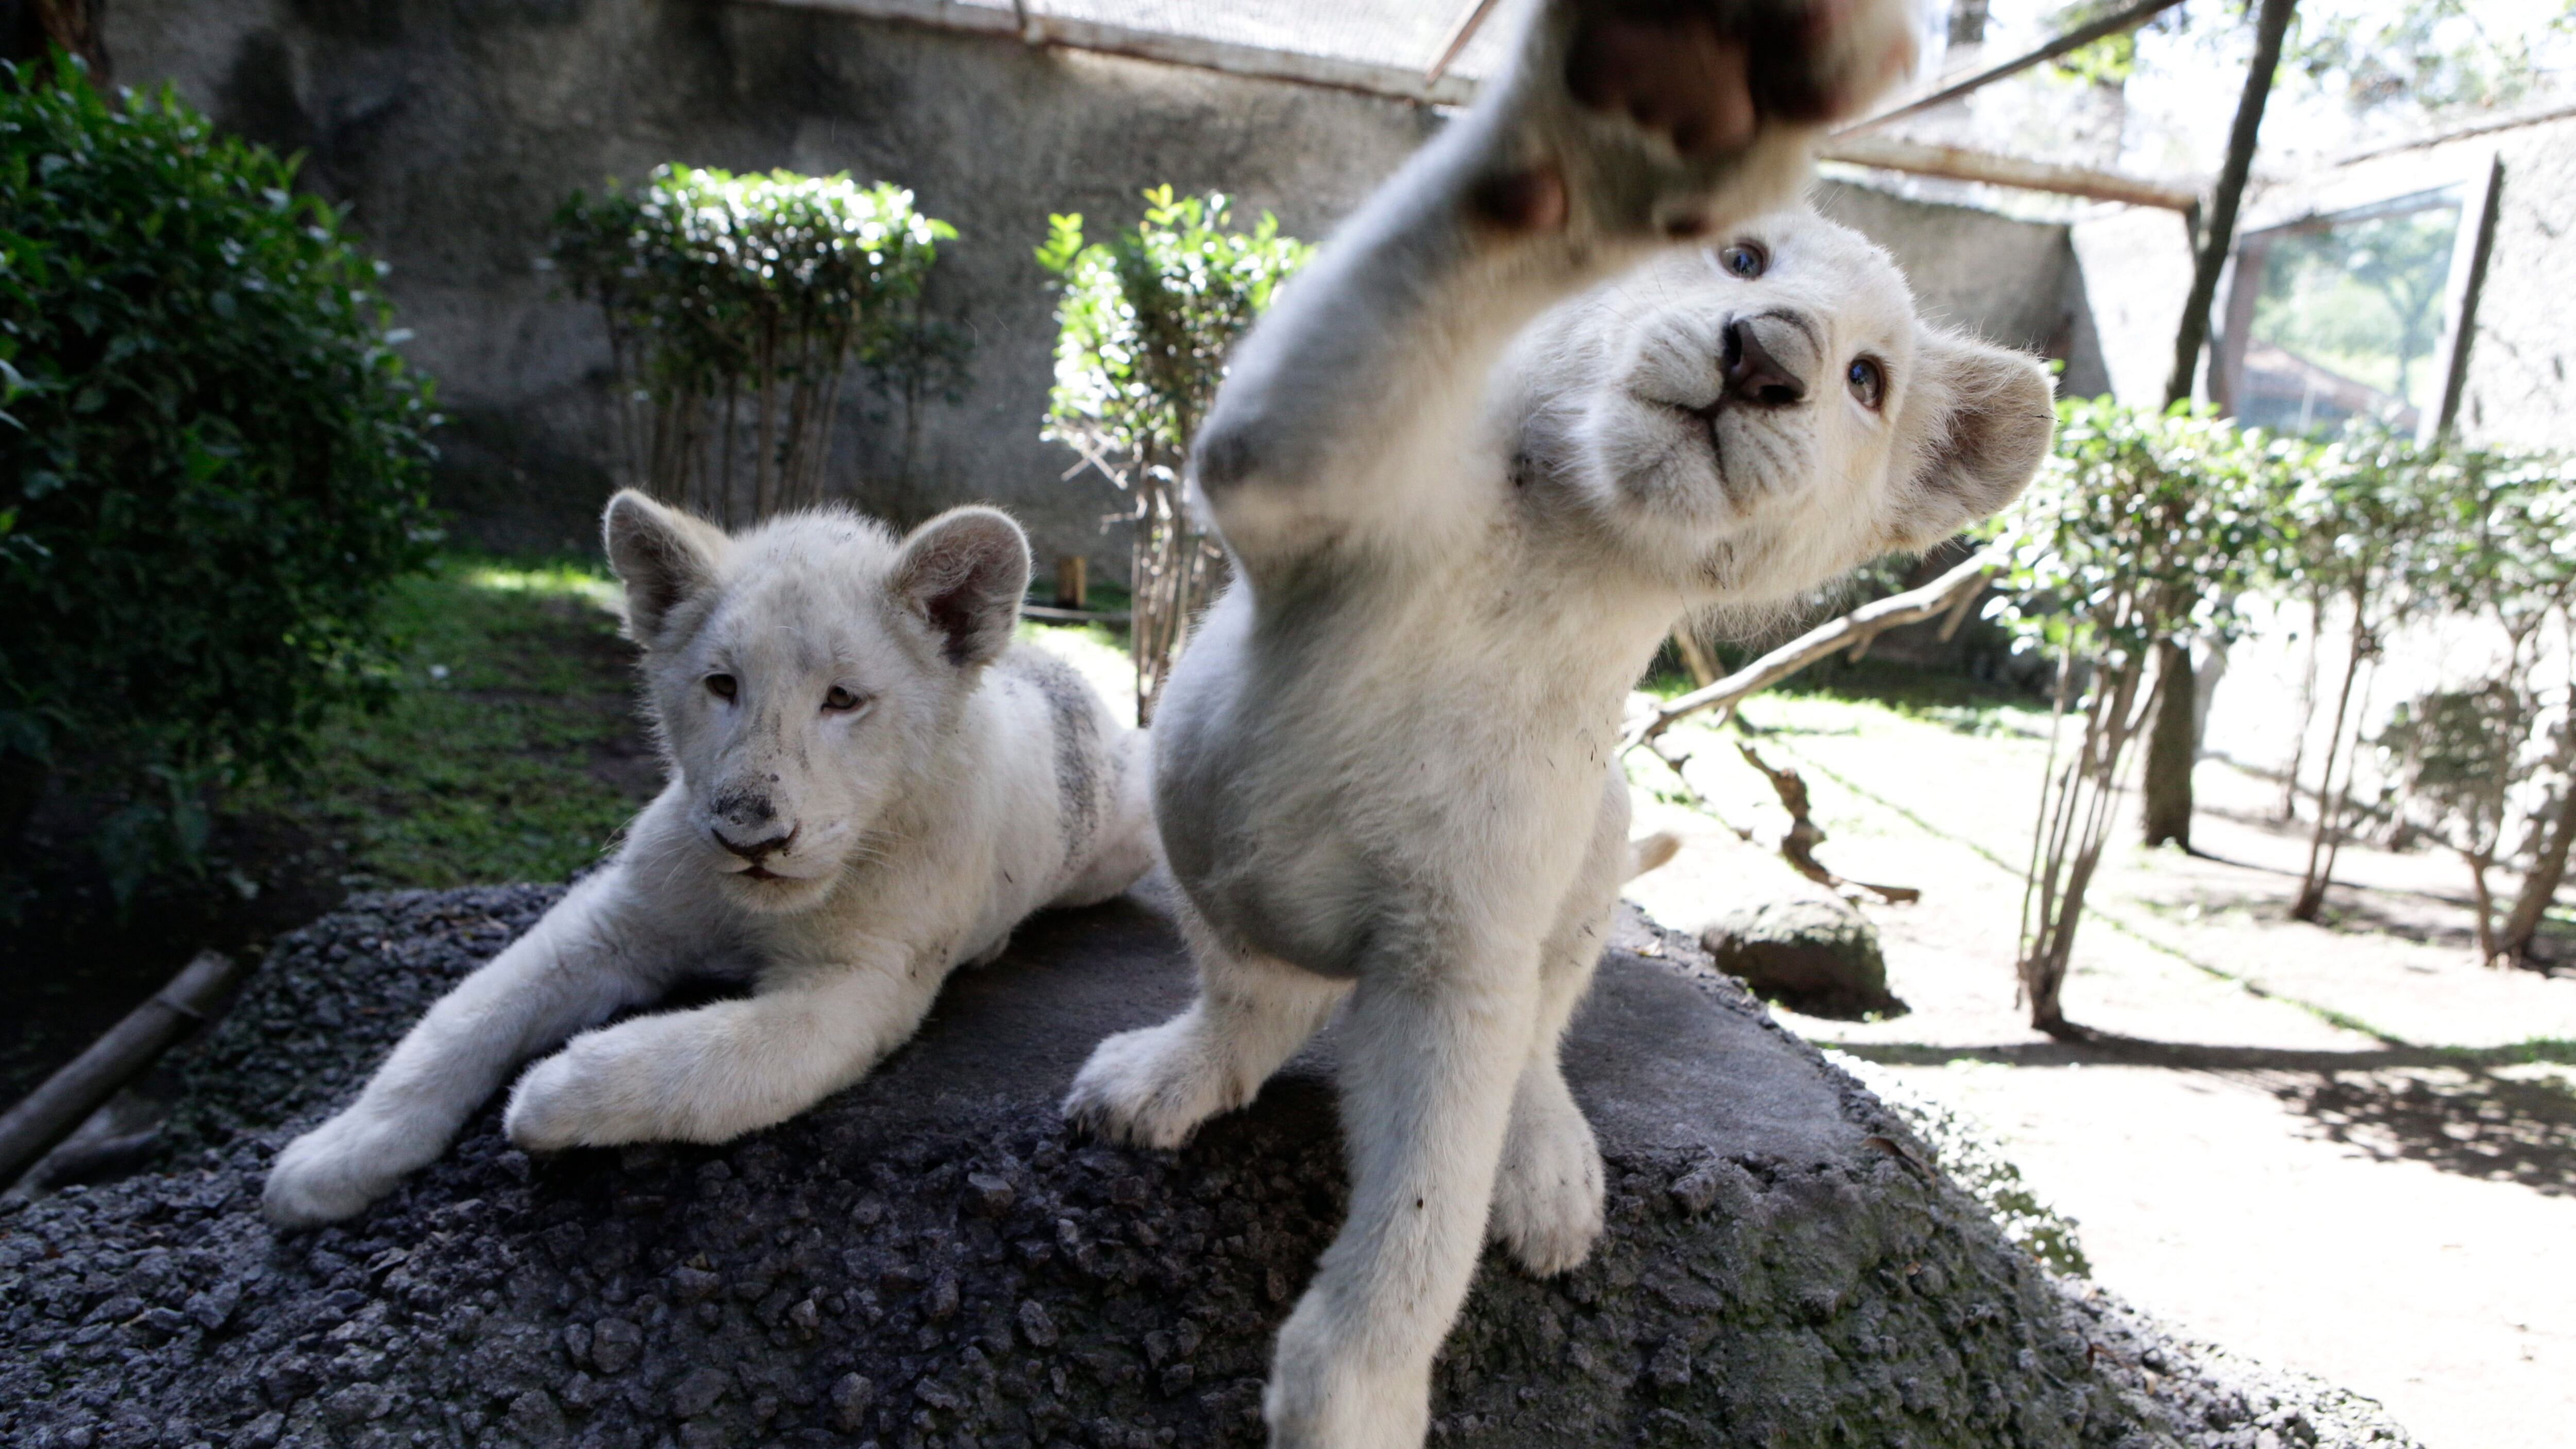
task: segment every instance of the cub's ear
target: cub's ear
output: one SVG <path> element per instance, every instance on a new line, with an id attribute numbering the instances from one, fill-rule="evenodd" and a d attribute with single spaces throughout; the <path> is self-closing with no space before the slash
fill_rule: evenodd
<path id="1" fill-rule="evenodd" d="M 730 545 L 725 533 L 707 522 L 659 503 L 636 490 L 621 490 L 610 500 L 603 518 L 604 545 L 612 567 L 625 587 L 626 636 L 639 644 L 652 648 L 675 608 L 714 587 L 719 565 Z"/>
<path id="2" fill-rule="evenodd" d="M 1903 479 L 1893 499 L 1888 527 L 1890 551 L 1920 552 L 2004 508 L 2020 495 L 2048 453 L 2054 430 L 2053 389 L 2043 365 L 2027 354 L 1946 333 L 1927 333 L 1915 361 L 1916 374 L 1900 423 L 1910 462 L 1898 464 Z"/>
<path id="3" fill-rule="evenodd" d="M 980 667 L 998 657 L 1011 642 L 1030 574 L 1030 552 L 1022 529 L 1011 517 L 993 508 L 976 506 L 949 510 L 914 530 L 903 543 L 889 586 L 897 600 L 927 622 L 940 638 L 947 662 L 962 668 Z"/>

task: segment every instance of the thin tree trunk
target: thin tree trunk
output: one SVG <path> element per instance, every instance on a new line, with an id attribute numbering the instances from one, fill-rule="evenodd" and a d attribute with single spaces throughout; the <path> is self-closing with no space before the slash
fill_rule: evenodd
<path id="1" fill-rule="evenodd" d="M 2255 50 L 2248 69 L 2223 164 L 2196 255 L 2193 281 L 2176 341 L 2175 358 L 2166 391 L 2167 404 L 2190 398 L 2209 328 L 2209 316 L 2220 276 L 2233 245 L 2236 221 L 2258 139 L 2259 129 L 2297 0 L 2263 0 L 2257 21 Z"/>
<path id="2" fill-rule="evenodd" d="M 823 501 L 833 438 L 837 425 L 837 412 L 843 389 L 845 369 L 834 368 L 824 399 L 814 444 L 809 487 L 809 504 L 818 505 Z"/>
<path id="3" fill-rule="evenodd" d="M 2366 652 L 2357 603 L 2351 655 L 2340 690 L 2316 796 L 2318 816 L 2311 846 L 2311 852 L 2291 915 L 2296 920 L 2313 922 L 2322 906 L 2328 881 L 2318 873 L 2334 816 L 2329 800 L 2336 764 L 2342 753 L 2342 737 L 2352 695 Z"/>
<path id="4" fill-rule="evenodd" d="M 2320 909 L 2326 889 L 2330 886 L 2338 862 L 2341 847 L 2349 837 L 2352 793 L 2358 770 L 2361 725 L 2369 717 L 2371 696 L 2376 682 L 2375 664 L 2361 687 L 2361 701 L 2354 718 L 2354 734 L 2344 760 L 2344 779 L 2334 799 L 2323 867 L 2318 876 L 2317 892 Z"/>
<path id="5" fill-rule="evenodd" d="M 2233 245 L 2236 222 L 2270 91 L 2296 0 L 2261 0 L 2254 55 L 2249 66 L 2223 164 L 2196 253 L 2193 279 L 2176 339 L 2174 361 L 2166 389 L 2167 405 L 2190 398 L 2209 331 L 2210 313 L 2219 279 Z M 2175 842 L 2189 848 L 2193 766 L 2198 752 L 2188 646 L 2159 645 L 2160 694 L 2164 697 L 2146 753 L 2143 788 L 2148 844 Z M 2173 688 L 2161 682 L 2167 677 L 2186 687 Z"/>
<path id="6" fill-rule="evenodd" d="M 2310 599 L 2312 620 L 2311 639 L 2301 691 L 2297 729 L 2294 739 L 2294 751 L 2285 777 L 2280 819 L 2284 825 L 2294 821 L 2300 773 L 2304 762 L 2306 736 L 2312 726 L 2316 705 L 2316 687 L 2319 668 L 2326 601 L 2321 597 Z"/>
<path id="7" fill-rule="evenodd" d="M 13 32 L 6 37 L 9 62 L 43 61 L 49 47 L 56 45 L 82 62 L 91 84 L 103 94 L 113 95 L 113 67 L 104 39 L 104 5 L 101 0 L 23 0 Z M 38 84 L 44 83 L 45 75 L 39 74 Z"/>
<path id="8" fill-rule="evenodd" d="M 2564 878 L 2572 844 L 2576 842 L 2576 776 L 2571 776 L 2565 784 L 2545 843 L 2529 873 L 2524 878 L 2507 921 L 2494 943 L 2496 952 L 2527 963 L 2540 926 Z M 2576 741 L 2576 720 L 2562 729 L 2561 761 L 2568 759 L 2567 741 Z"/>
<path id="9" fill-rule="evenodd" d="M 2018 955 L 2028 958 L 2053 895 L 2053 876 L 2042 889 L 2042 862 L 2053 863 L 2060 858 L 2054 851 L 2056 826 L 2051 803 L 2061 797 L 2057 782 L 2057 759 L 2071 686 L 2073 655 L 2071 642 L 2061 650 L 2054 692 L 2049 746 L 2044 768 L 2030 855 L 2025 867 L 2025 889 L 2017 947 Z"/>
<path id="10" fill-rule="evenodd" d="M 2139 726 L 2155 708 L 2164 684 L 2160 678 L 2143 706 L 2135 699 L 2145 670 L 2142 659 L 2125 665 L 2116 679 L 2099 682 L 2076 759 L 2070 761 L 2053 808 L 2044 811 L 2048 824 L 2037 929 L 2026 945 L 2019 971 L 2033 1027 L 2058 1038 L 2083 1035 L 2063 1014 L 2061 995 L 2086 894 L 2100 861 L 2117 808 L 2120 769 Z"/>
<path id="11" fill-rule="evenodd" d="M 776 426 L 777 422 L 775 324 L 765 320 L 757 347 L 753 380 L 759 408 L 756 436 L 754 522 L 767 519 L 776 502 Z"/>
<path id="12" fill-rule="evenodd" d="M 723 424 L 720 465 L 717 474 L 714 516 L 723 527 L 731 528 L 732 502 L 735 489 L 735 467 L 739 451 L 738 420 L 740 386 L 738 377 L 728 376 L 723 406 Z"/>
<path id="13" fill-rule="evenodd" d="M 2190 850 L 2190 827 L 2193 810 L 2192 777 L 2197 754 L 2196 679 L 2188 645 L 2166 639 L 2157 645 L 2159 705 L 2155 714 L 2146 753 L 2143 790 L 2144 838 L 2150 847 L 2171 842 Z"/>
<path id="14" fill-rule="evenodd" d="M 659 501 L 668 502 L 675 501 L 670 491 L 672 470 L 670 456 L 679 417 L 679 404 L 676 399 L 665 396 L 653 399 L 650 425 L 651 429 L 644 488 Z"/>
<path id="15" fill-rule="evenodd" d="M 2489 856 L 2464 849 L 2460 853 L 2471 871 L 2476 933 L 2482 965 L 2495 965 L 2499 952 L 2498 938 L 2494 929 L 2493 902 L 2488 876 L 2493 861 Z"/>

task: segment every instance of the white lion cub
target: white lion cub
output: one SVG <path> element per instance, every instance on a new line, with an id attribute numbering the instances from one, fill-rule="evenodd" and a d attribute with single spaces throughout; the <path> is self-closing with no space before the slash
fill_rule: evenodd
<path id="1" fill-rule="evenodd" d="M 604 528 L 671 777 L 608 867 L 577 884 L 531 931 L 441 999 L 395 1049 L 353 1104 L 282 1151 L 265 1184 L 266 1212 L 283 1225 L 350 1217 L 442 1151 L 466 1118 L 525 1060 L 574 1038 L 521 1077 L 506 1112 L 508 1136 L 530 1150 L 663 1139 L 717 1142 L 784 1120 L 858 1078 L 913 1034 L 952 968 L 998 954 L 1016 923 L 1038 907 L 1095 903 L 1126 889 L 1152 862 L 1141 746 L 1066 663 L 1011 643 L 1030 563 L 1020 527 L 991 508 L 957 508 L 898 540 L 882 526 L 838 510 L 789 515 L 735 537 L 627 491 L 608 505 Z M 754 995 L 587 1031 L 615 1012 L 658 998 L 679 977 L 710 972 L 756 981 Z"/>
<path id="2" fill-rule="evenodd" d="M 1927 546 L 2013 499 L 2046 453 L 2050 384 L 2034 360 L 1927 328 L 1885 253 L 1808 215 L 1759 216 L 1792 198 L 1818 121 L 1862 105 L 1910 53 L 1898 0 L 1554 0 L 1537 8 L 1511 72 L 1365 205 L 1247 338 L 1197 442 L 1197 474 L 1237 571 L 1172 676 L 1155 721 L 1156 809 L 1201 977 L 1197 1003 L 1170 1022 L 1103 1041 L 1071 1088 L 1068 1114 L 1124 1141 L 1171 1147 L 1213 1114 L 1239 1106 L 1344 1002 L 1340 1089 L 1352 1184 L 1347 1220 L 1280 1334 L 1264 1408 L 1277 1449 L 1414 1449 L 1425 1437 L 1429 1371 L 1489 1236 L 1539 1274 L 1580 1264 L 1603 1229 L 1603 1165 L 1558 1064 L 1559 1039 L 1594 970 L 1628 854 L 1626 786 L 1614 758 L 1624 697 L 1675 619 L 1693 607 L 1777 601 L 1873 555 Z"/>

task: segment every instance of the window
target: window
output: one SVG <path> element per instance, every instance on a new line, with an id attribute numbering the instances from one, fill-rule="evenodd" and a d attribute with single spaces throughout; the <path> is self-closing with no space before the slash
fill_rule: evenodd
<path id="1" fill-rule="evenodd" d="M 2213 395 L 2242 423 L 2297 435 L 2331 439 L 2356 417 L 2371 417 L 2399 430 L 2429 437 L 2456 407 L 2455 354 L 2480 239 L 2475 225 L 2486 211 L 2485 167 L 2475 177 L 2246 230 L 2238 243 L 2213 384 Z"/>

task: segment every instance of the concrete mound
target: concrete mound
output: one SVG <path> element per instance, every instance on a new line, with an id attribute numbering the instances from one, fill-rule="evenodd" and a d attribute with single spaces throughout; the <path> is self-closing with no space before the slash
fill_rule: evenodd
<path id="1" fill-rule="evenodd" d="M 556 892 L 525 887 L 369 898 L 285 941 L 234 1011 L 182 1064 L 186 1088 L 159 1171 L 0 1210 L 0 1442 L 32 1449 L 111 1446 L 902 1445 L 916 1449 L 1256 1445 L 1267 1348 L 1343 1207 L 1327 1037 L 1244 1110 L 1174 1153 L 1113 1151 L 1068 1135 L 1054 1104 L 1094 1041 L 1175 1010 L 1189 990 L 1187 962 L 1159 915 L 1133 900 L 1032 921 L 1004 962 L 956 977 L 921 1036 L 867 1081 L 787 1125 L 721 1148 L 649 1147 L 534 1160 L 507 1147 L 488 1108 L 449 1155 L 351 1225 L 276 1234 L 256 1214 L 260 1176 L 274 1147 L 345 1097 L 426 1002 L 534 919 Z M 1628 918 L 1568 1048 L 1569 1073 L 1609 1158 L 1609 1233 L 1585 1268 L 1542 1282 L 1489 1255 L 1434 1384 L 1438 1446 L 2407 1445 L 2368 1403 L 2230 1364 L 2226 1375 L 2098 1294 L 2070 1292 L 2010 1246 L 1877 1100 L 1780 1029 L 1691 942 Z"/>

